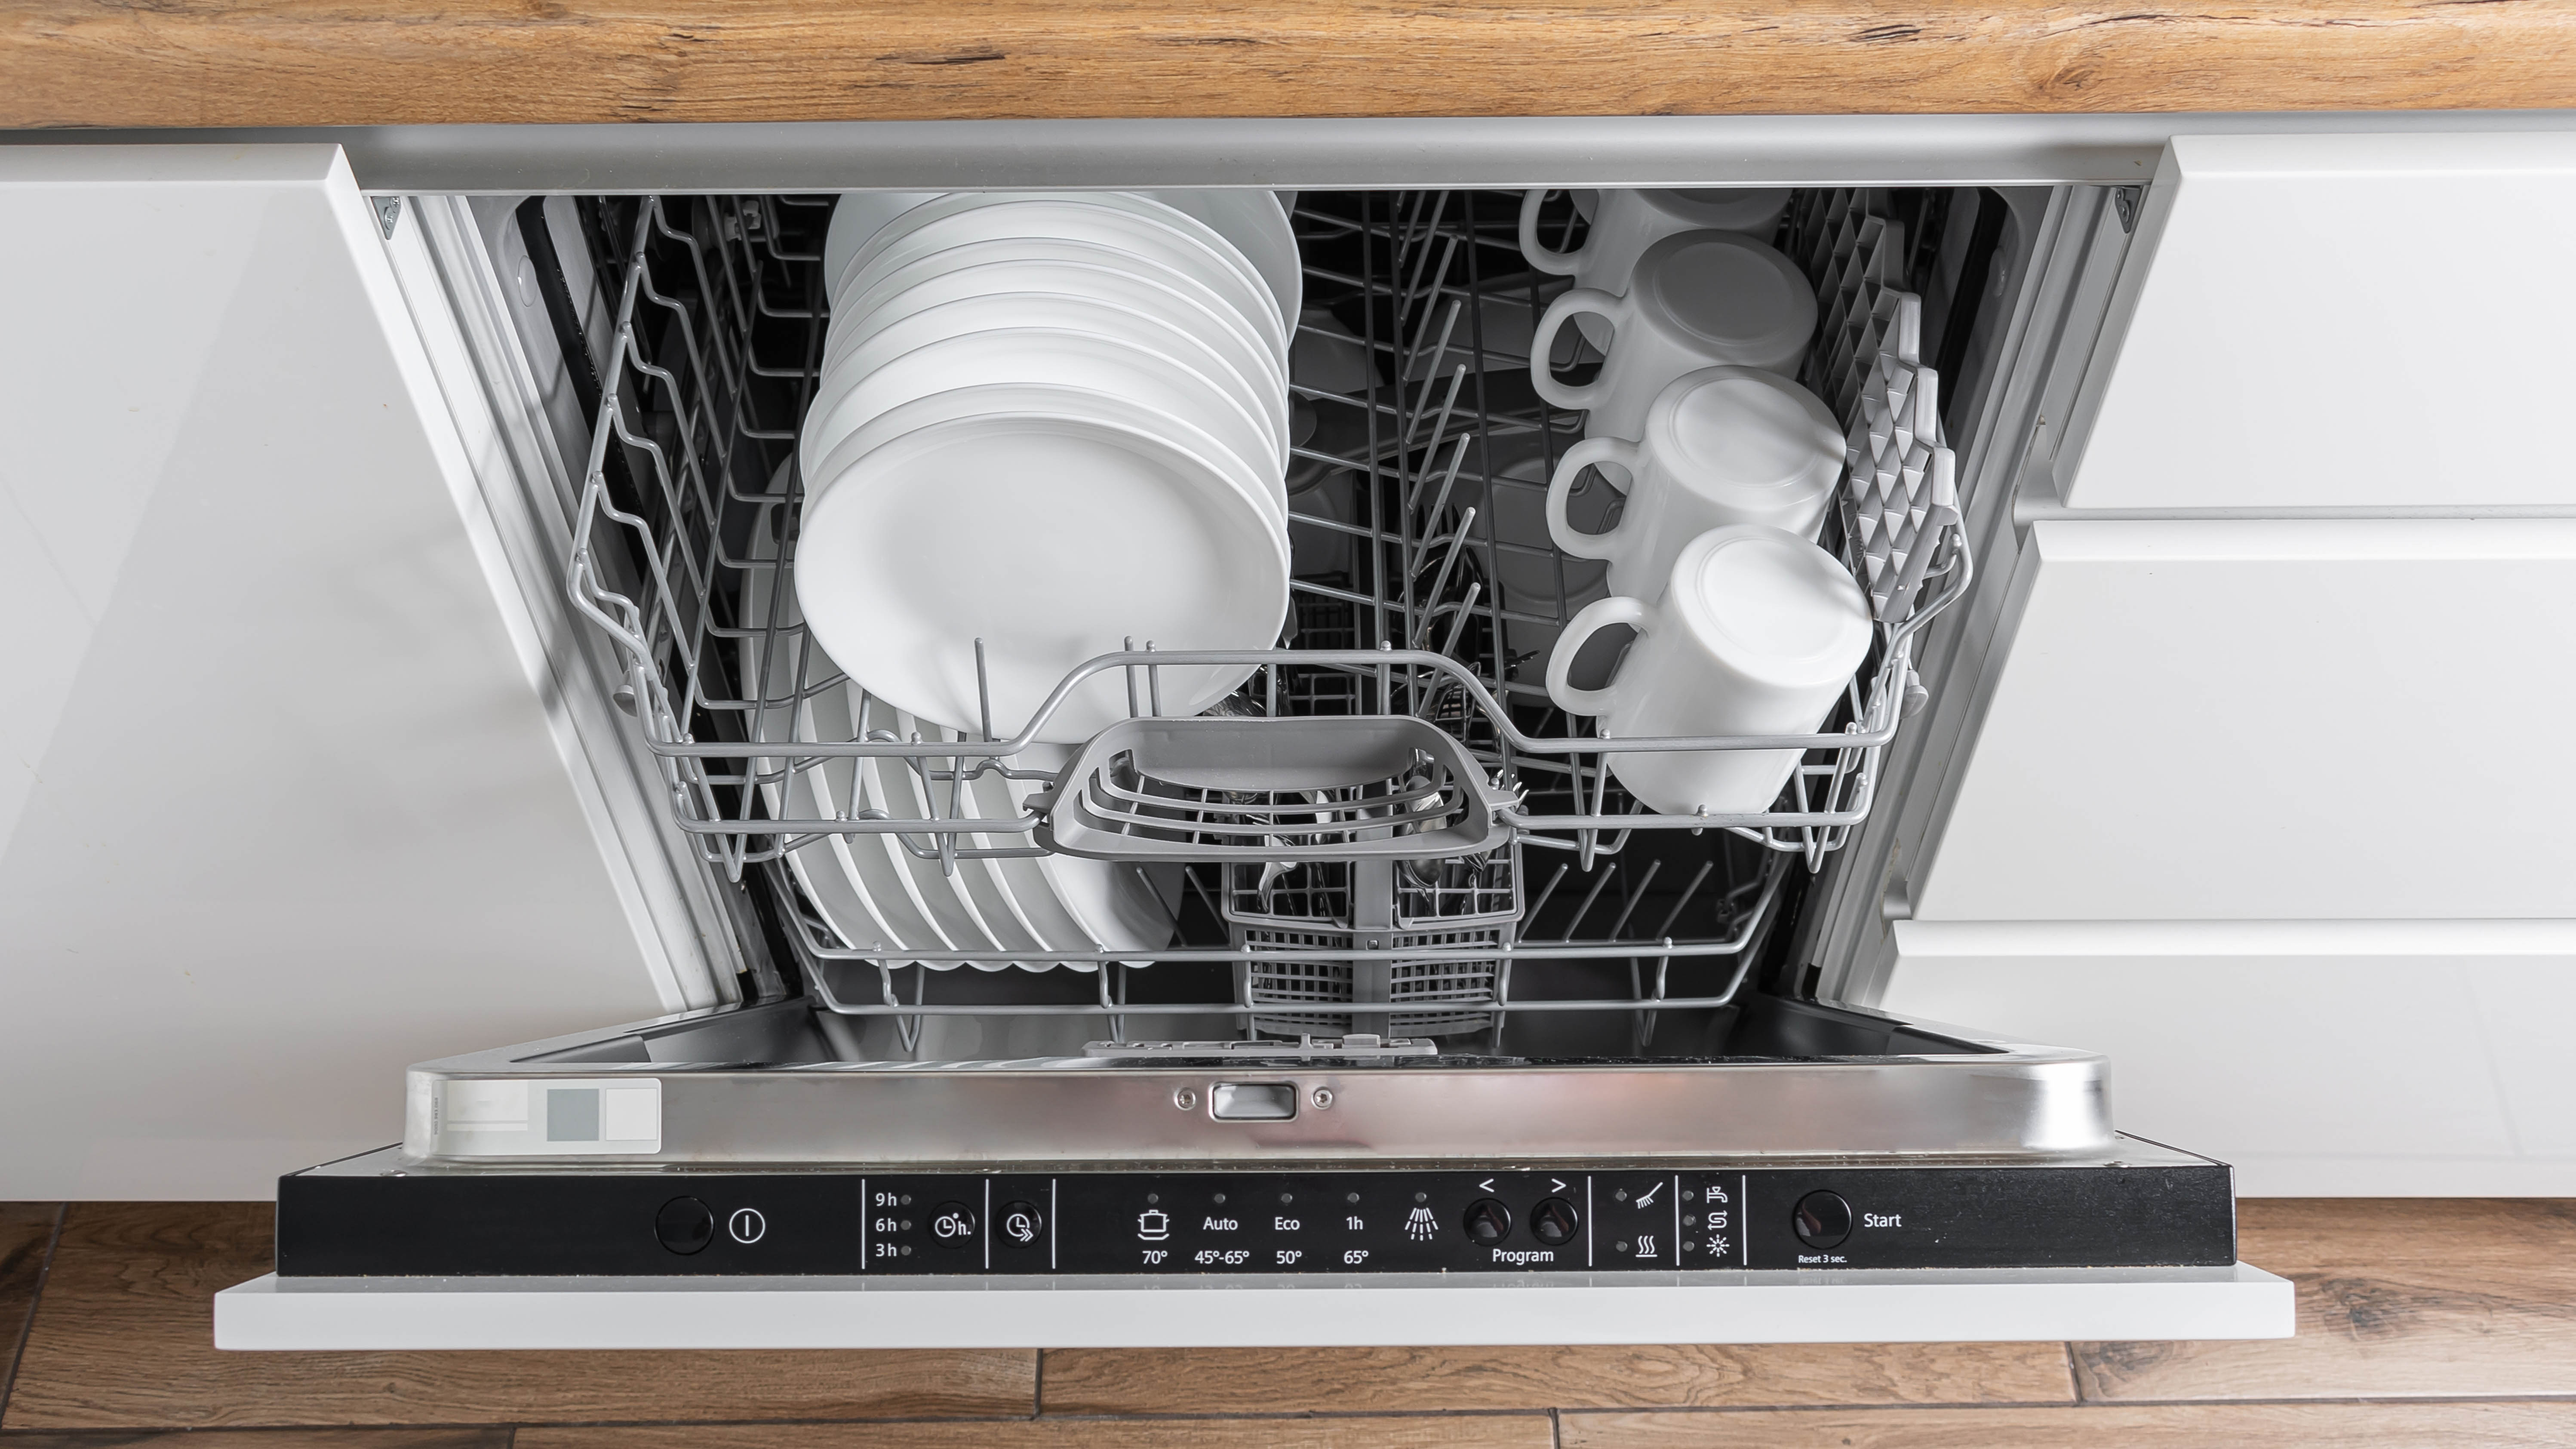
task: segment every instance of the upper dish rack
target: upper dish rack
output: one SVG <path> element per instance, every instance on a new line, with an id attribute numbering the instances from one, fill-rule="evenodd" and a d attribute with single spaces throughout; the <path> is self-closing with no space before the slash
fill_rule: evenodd
<path id="1" fill-rule="evenodd" d="M 830 197 L 583 199 L 578 208 L 609 313 L 570 567 L 572 602 L 612 640 L 625 676 L 618 697 L 659 762 L 672 815 L 721 874 L 765 876 L 818 1004 L 850 1017 L 896 1017 L 914 1055 L 930 1018 L 1054 1013 L 1176 1023 L 1215 1016 L 1256 1031 L 1435 1034 L 1553 1013 L 1627 1011 L 1641 1049 L 1661 1012 L 1730 1004 L 1792 864 L 1816 868 L 1871 810 L 1883 753 L 1913 697 L 1913 636 L 1965 591 L 1970 575 L 1928 373 L 1910 352 L 1920 308 L 1899 291 L 1901 238 L 1859 192 L 1803 195 L 1777 241 L 1817 277 L 1824 319 L 1805 380 L 1823 397 L 1852 394 L 1849 475 L 1826 541 L 1870 590 L 1878 639 L 1835 712 L 1816 735 L 1618 739 L 1617 751 L 1799 748 L 1807 753 L 1773 810 L 1676 816 L 1645 811 L 1601 764 L 1605 740 L 1546 701 L 1546 646 L 1584 601 L 1556 550 L 1494 520 L 1532 515 L 1581 417 L 1547 408 L 1527 382 L 1529 324 L 1566 281 L 1494 266 L 1516 229 L 1518 197 L 1459 192 L 1307 197 L 1295 211 L 1310 298 L 1291 381 L 1301 431 L 1288 478 L 1297 574 L 1281 648 L 1215 654 L 1162 651 L 1144 639 L 1074 670 L 1035 715 L 924 741 L 818 735 L 811 702 L 848 684 L 822 668 L 789 608 L 803 480 L 790 462 L 825 340 L 819 253 Z M 1042 1001 L 938 1000 L 929 977 L 839 940 L 785 870 L 788 853 L 832 836 L 888 836 L 923 863 L 1065 854 L 1190 864 L 1176 916 L 1199 915 L 1153 963 L 1233 971 L 1230 1000 L 1138 999 L 1127 988 L 1135 950 L 1046 953 L 1089 972 L 1082 992 Z M 925 810 L 780 819 L 772 802 L 833 797 L 784 787 L 854 757 L 904 760 Z M 1132 714 L 1051 771 L 1028 746 L 1073 686 L 1102 671 L 1124 675 Z M 1256 667 L 1244 689 L 1200 720 L 1161 717 L 1160 668 L 1213 662 Z M 961 785 L 992 772 L 1039 787 L 1017 819 L 955 811 Z M 759 682 L 743 678 L 744 658 L 793 661 Z M 1554 963 L 1550 981 L 1513 983 L 1520 962 Z M 958 950 L 943 961 L 1000 967 L 1005 958 Z"/>
<path id="2" fill-rule="evenodd" d="M 732 677 L 741 639 L 791 649 L 802 625 L 731 617 L 747 573 L 771 571 L 770 599 L 788 596 L 802 478 L 768 493 L 771 459 L 790 455 L 824 335 L 816 252 L 796 248 L 818 237 L 828 198 L 711 198 L 685 228 L 662 198 L 640 198 L 627 233 L 600 249 L 617 309 L 570 561 L 574 604 L 613 638 L 627 675 L 622 697 L 661 762 L 674 817 L 729 876 L 821 834 L 892 834 L 943 858 L 1041 849 L 970 846 L 965 837 L 1032 834 L 1041 814 L 1004 821 L 939 816 L 904 819 L 769 819 L 760 787 L 834 757 L 905 757 L 930 780 L 1009 770 L 1073 684 L 1097 671 L 1126 672 L 1141 716 L 1153 716 L 1161 667 L 1211 662 L 1260 666 L 1239 700 L 1249 715 L 1380 714 L 1429 721 L 1459 741 L 1481 779 L 1454 778 L 1450 790 L 1526 845 L 1594 854 L 1634 829 L 1728 830 L 1816 866 L 1872 808 L 1879 763 L 1912 688 L 1912 636 L 1963 593 L 1971 573 L 1951 482 L 1929 477 L 1934 391 L 1907 353 L 1909 301 L 1891 285 L 1894 224 L 1869 215 L 1857 192 L 1807 195 L 1781 238 L 1818 278 L 1825 314 L 1807 379 L 1824 395 L 1852 399 L 1853 467 L 1834 544 L 1873 596 L 1880 638 L 1826 730 L 1810 735 L 1618 739 L 1619 752 L 1800 748 L 1809 753 L 1774 809 L 1734 814 L 1662 815 L 1635 804 L 1600 763 L 1604 741 L 1550 707 L 1514 645 L 1526 626 L 1560 627 L 1572 611 L 1564 597 L 1502 599 L 1491 585 L 1506 555 L 1533 551 L 1494 533 L 1495 497 L 1545 485 L 1488 462 L 1515 451 L 1550 469 L 1577 422 L 1511 384 L 1523 364 L 1494 324 L 1543 305 L 1554 279 L 1526 278 L 1517 297 L 1462 273 L 1458 193 L 1404 194 L 1364 222 L 1301 208 L 1300 239 L 1355 232 L 1385 257 L 1383 275 L 1357 276 L 1310 264 L 1313 283 L 1376 291 L 1364 336 L 1300 329 L 1397 365 L 1368 367 L 1362 396 L 1296 385 L 1300 408 L 1358 412 L 1360 422 L 1294 451 L 1298 470 L 1362 474 L 1373 518 L 1344 518 L 1292 496 L 1292 526 L 1341 543 L 1352 560 L 1344 578 L 1299 576 L 1297 620 L 1283 649 L 1213 653 L 1157 651 L 1150 640 L 1083 665 L 1029 721 L 980 721 L 979 738 L 921 743 L 810 738 L 796 730 L 799 701 L 841 681 L 809 677 L 778 698 Z M 1115 855 L 1145 836 L 1057 830 L 1057 848 Z M 1056 794 L 1057 805 L 1114 797 L 1120 784 L 1097 774 Z M 1305 621 L 1337 603 L 1345 649 Z M 743 546 L 753 526 L 787 534 L 775 551 Z M 744 740 L 795 750 L 746 767 Z"/>

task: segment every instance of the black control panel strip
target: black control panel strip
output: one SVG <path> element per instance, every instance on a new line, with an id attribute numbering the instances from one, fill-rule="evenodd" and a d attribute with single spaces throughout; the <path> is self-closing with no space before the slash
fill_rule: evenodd
<path id="1" fill-rule="evenodd" d="M 547 1275 L 942 1275 L 1379 1273 L 2228 1265 L 2235 1257 L 2232 1171 L 2223 1165 L 1791 1168 L 1706 1164 L 1506 1170 L 1230 1170 L 1046 1173 L 684 1172 L 358 1176 L 305 1173 L 280 1180 L 277 1270 L 284 1276 Z"/>

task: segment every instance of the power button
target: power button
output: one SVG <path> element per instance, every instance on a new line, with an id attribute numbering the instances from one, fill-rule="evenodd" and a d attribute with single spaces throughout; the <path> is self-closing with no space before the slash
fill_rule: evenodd
<path id="1" fill-rule="evenodd" d="M 705 1249 L 713 1240 L 716 1227 L 715 1215 L 703 1201 L 695 1197 L 683 1196 L 667 1201 L 657 1213 L 655 1221 L 656 1237 L 669 1252 L 682 1255 L 693 1255 Z"/>

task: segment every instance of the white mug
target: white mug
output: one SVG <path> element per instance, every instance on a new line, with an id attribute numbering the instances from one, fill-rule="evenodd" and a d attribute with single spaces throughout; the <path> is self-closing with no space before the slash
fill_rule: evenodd
<path id="1" fill-rule="evenodd" d="M 1685 374 L 1657 396 L 1637 441 L 1596 436 L 1576 444 L 1562 457 L 1546 492 L 1546 527 L 1556 547 L 1574 558 L 1608 560 L 1610 591 L 1652 603 L 1662 596 L 1679 551 L 1701 532 L 1733 524 L 1762 524 L 1812 540 L 1822 525 L 1844 462 L 1844 437 L 1823 403 L 1795 382 L 1756 368 L 1722 365 Z M 1585 466 L 1610 464 L 1627 472 L 1626 503 L 1616 526 L 1599 533 L 1578 532 L 1566 515 L 1572 485 Z"/>
<path id="2" fill-rule="evenodd" d="M 1808 280 L 1787 257 L 1766 244 L 1729 232 L 1695 231 L 1667 237 L 1646 248 L 1624 295 L 1578 287 L 1558 297 L 1543 314 L 1531 343 L 1532 385 L 1550 405 L 1588 411 L 1586 436 L 1636 438 L 1653 401 L 1676 377 L 1713 365 L 1745 365 L 1794 376 L 1817 324 L 1817 300 Z M 1577 388 L 1555 380 L 1548 358 L 1558 333 L 1569 319 L 1585 313 L 1606 318 L 1614 330 L 1598 377 Z"/>
<path id="3" fill-rule="evenodd" d="M 1548 189 L 1525 192 L 1519 223 L 1519 243 L 1524 257 L 1534 269 L 1548 274 L 1573 277 L 1579 287 L 1625 293 L 1639 256 L 1654 242 L 1683 231 L 1724 229 L 1767 242 L 1773 237 L 1792 197 L 1788 188 L 1721 188 L 1692 190 L 1620 189 L 1600 191 L 1591 210 L 1583 209 L 1580 192 L 1576 204 L 1589 223 L 1583 245 L 1566 252 L 1551 251 L 1539 237 L 1539 218 Z M 1583 335 L 1597 347 L 1607 344 L 1610 329 L 1599 318 L 1588 316 L 1577 319 Z"/>
<path id="4" fill-rule="evenodd" d="M 1735 525 L 1702 533 L 1681 550 L 1660 601 L 1614 596 L 1589 605 L 1570 622 L 1551 655 L 1546 682 L 1551 699 L 1570 714 L 1595 717 L 1610 736 L 1634 738 L 1812 733 L 1843 697 L 1871 644 L 1869 603 L 1850 574 L 1831 554 L 1792 533 L 1756 525 Z M 1608 767 L 1634 797 L 1658 812 L 1732 814 L 1762 811 L 1772 805 L 1803 752 L 1785 749 L 1611 753 Z M 1613 623 L 1633 626 L 1638 635 L 1605 688 L 1574 689 L 1567 674 L 1587 639 Z"/>

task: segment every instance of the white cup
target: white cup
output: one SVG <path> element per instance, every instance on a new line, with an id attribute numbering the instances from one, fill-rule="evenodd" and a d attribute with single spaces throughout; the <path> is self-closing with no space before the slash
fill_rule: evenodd
<path id="1" fill-rule="evenodd" d="M 1812 733 L 1844 695 L 1869 648 L 1872 632 L 1868 603 L 1854 579 L 1832 555 L 1792 533 L 1756 525 L 1736 525 L 1704 532 L 1681 549 L 1659 602 L 1617 595 L 1586 606 L 1568 625 L 1550 657 L 1546 686 L 1551 699 L 1570 714 L 1595 717 L 1611 736 L 1632 738 Z M 1734 814 L 1765 810 L 1775 800 L 1803 752 L 1783 749 L 1611 754 L 1608 767 L 1633 796 L 1658 812 Z M 1613 623 L 1633 626 L 1638 635 L 1605 688 L 1574 689 L 1567 674 L 1587 639 Z"/>
<path id="2" fill-rule="evenodd" d="M 1583 245 L 1565 253 L 1549 249 L 1539 237 L 1539 217 L 1548 189 L 1526 192 L 1519 220 L 1519 245 L 1532 268 L 1553 275 L 1573 277 L 1580 287 L 1624 293 L 1638 259 L 1649 246 L 1667 236 L 1690 230 L 1726 230 L 1768 242 L 1776 231 L 1792 196 L 1788 188 L 1724 188 L 1689 190 L 1657 189 L 1619 189 L 1600 191 L 1591 209 L 1582 207 L 1582 193 L 1577 194 L 1577 206 L 1589 223 Z M 1607 342 L 1610 329 L 1598 318 L 1587 316 L 1577 320 L 1583 335 L 1597 347 Z"/>
<path id="3" fill-rule="evenodd" d="M 1541 317 L 1531 344 L 1533 385 L 1545 400 L 1556 407 L 1587 410 L 1586 436 L 1636 438 L 1654 399 L 1681 374 L 1716 365 L 1743 365 L 1794 376 L 1817 323 L 1817 301 L 1808 280 L 1789 258 L 1765 244 L 1727 231 L 1694 231 L 1666 237 L 1647 248 L 1638 261 L 1630 288 L 1623 294 L 1578 287 L 1558 297 Z M 1568 387 L 1554 379 L 1548 360 L 1558 333 L 1568 320 L 1587 313 L 1606 319 L 1614 330 L 1598 377 L 1581 387 Z"/>
<path id="4" fill-rule="evenodd" d="M 1595 436 L 1574 445 L 1561 459 L 1546 493 L 1546 527 L 1555 547 L 1575 558 L 1608 561 L 1610 591 L 1653 602 L 1661 597 L 1678 554 L 1692 539 L 1712 528 L 1757 523 L 1812 540 L 1821 526 L 1844 462 L 1844 438 L 1823 403 L 1795 382 L 1756 368 L 1723 366 L 1687 373 L 1667 387 L 1649 410 L 1639 440 Z M 1627 472 L 1626 503 L 1616 526 L 1597 534 L 1576 530 L 1566 507 L 1574 482 L 1585 466 L 1612 465 Z"/>

